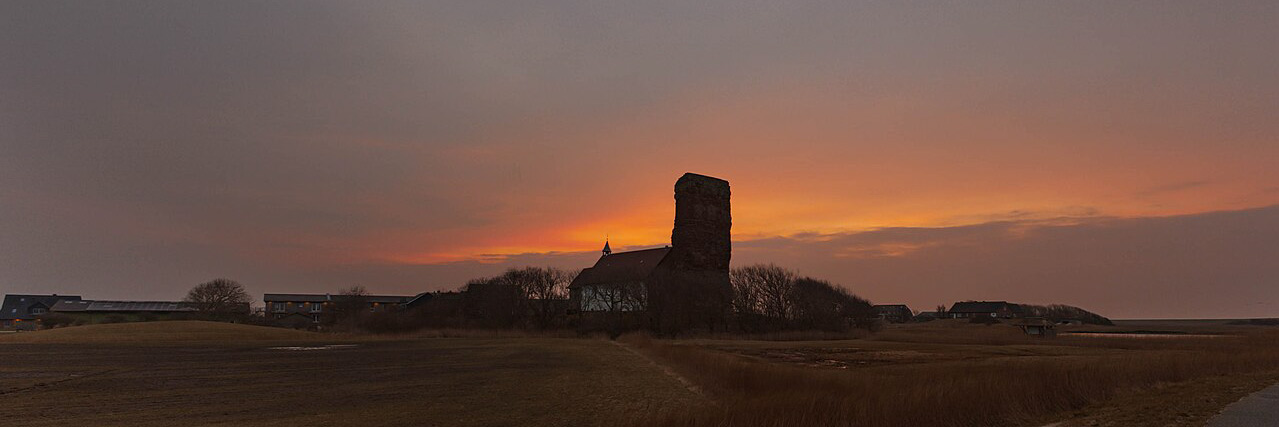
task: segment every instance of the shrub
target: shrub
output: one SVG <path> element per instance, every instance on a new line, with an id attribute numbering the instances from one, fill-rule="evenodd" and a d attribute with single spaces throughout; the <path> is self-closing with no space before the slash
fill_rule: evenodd
<path id="1" fill-rule="evenodd" d="M 970 323 L 990 325 L 1002 323 L 999 320 L 993 317 L 981 316 L 977 316 L 970 319 Z"/>
<path id="2" fill-rule="evenodd" d="M 64 314 L 52 313 L 46 313 L 40 317 L 41 323 L 45 328 L 54 328 L 73 325 L 77 320 Z"/>

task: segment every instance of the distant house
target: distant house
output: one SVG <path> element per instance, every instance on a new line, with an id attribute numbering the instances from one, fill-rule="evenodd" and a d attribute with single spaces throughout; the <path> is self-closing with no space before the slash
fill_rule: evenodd
<path id="1" fill-rule="evenodd" d="M 593 266 L 585 269 L 569 284 L 571 306 L 582 312 L 635 311 L 644 310 L 647 284 L 653 281 L 661 266 L 665 266 L 672 248 L 668 247 L 613 253 L 606 242 L 601 258 Z"/>
<path id="2" fill-rule="evenodd" d="M 273 319 L 283 319 L 292 315 L 301 315 L 309 317 L 313 323 L 320 323 L 333 315 L 336 303 L 344 296 L 334 296 L 330 294 L 264 294 L 264 300 L 267 316 Z M 368 306 L 370 312 L 381 312 L 399 310 L 403 305 L 415 297 L 409 296 L 366 295 L 358 298 Z"/>
<path id="3" fill-rule="evenodd" d="M 895 304 L 891 305 L 875 305 L 872 307 L 876 316 L 886 321 L 893 323 L 902 323 L 910 321 L 914 318 L 913 313 L 908 306 L 901 304 Z"/>
<path id="4" fill-rule="evenodd" d="M 464 297 L 463 293 L 455 291 L 436 291 L 432 292 L 426 292 L 420 293 L 412 297 L 401 305 L 403 309 L 414 309 L 431 305 L 433 301 L 437 303 L 444 301 L 452 301 L 460 303 Z"/>
<path id="5" fill-rule="evenodd" d="M 1026 318 L 1019 321 L 1015 324 L 1028 335 L 1043 337 L 1051 337 L 1056 335 L 1055 322 L 1051 320 L 1040 318 Z"/>
<path id="6" fill-rule="evenodd" d="M 1005 301 L 963 301 L 965 302 L 955 302 L 947 313 L 951 318 L 967 318 L 980 317 L 1003 318 L 1014 318 L 1021 317 L 1021 310 L 1019 306 Z"/>
<path id="7" fill-rule="evenodd" d="M 925 311 L 915 315 L 913 320 L 917 322 L 925 322 L 939 319 L 943 316 L 935 311 Z"/>
<path id="8" fill-rule="evenodd" d="M 5 295 L 3 302 L 0 306 L 0 329 L 35 330 L 38 326 L 38 317 L 50 311 L 52 307 L 60 301 L 66 300 L 79 301 L 81 296 L 62 296 L 54 294 L 52 295 Z"/>
<path id="9" fill-rule="evenodd" d="M 96 300 L 63 300 L 54 305 L 49 311 L 89 323 L 100 323 L 106 321 L 127 321 L 154 320 L 171 318 L 177 315 L 197 312 L 197 308 L 187 303 L 166 301 L 118 301 Z"/>

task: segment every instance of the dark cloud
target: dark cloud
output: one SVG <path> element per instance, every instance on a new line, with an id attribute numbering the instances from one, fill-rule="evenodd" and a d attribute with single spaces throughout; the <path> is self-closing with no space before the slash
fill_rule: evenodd
<path id="1" fill-rule="evenodd" d="M 765 239 L 736 243 L 734 259 L 737 263 L 772 262 L 797 268 L 803 273 L 832 279 L 877 302 L 905 302 L 919 310 L 964 299 L 1000 299 L 1026 302 L 1075 304 L 1118 317 L 1259 317 L 1279 314 L 1279 265 L 1272 260 L 1279 251 L 1279 206 L 1258 209 L 1154 218 L 1083 218 L 1067 222 L 996 222 L 971 226 L 938 228 L 892 228 L 860 233 Z"/>

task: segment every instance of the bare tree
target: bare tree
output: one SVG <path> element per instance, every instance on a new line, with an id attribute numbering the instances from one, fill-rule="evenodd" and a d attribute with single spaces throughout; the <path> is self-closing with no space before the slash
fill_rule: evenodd
<path id="1" fill-rule="evenodd" d="M 498 328 L 508 328 L 516 326 L 524 318 L 525 308 L 523 292 L 519 287 L 503 276 L 498 277 L 474 279 L 467 283 L 463 291 L 465 295 L 463 311 L 466 317 L 482 326 Z"/>
<path id="2" fill-rule="evenodd" d="M 514 313 L 522 320 L 529 320 L 538 327 L 545 328 L 550 326 L 566 311 L 568 302 L 568 285 L 576 275 L 553 267 L 529 267 L 508 270 L 497 279 L 501 282 L 517 289 L 520 295 L 520 312 Z"/>
<path id="3" fill-rule="evenodd" d="M 193 305 L 202 312 L 217 315 L 247 314 L 252 300 L 242 284 L 230 279 L 220 278 L 197 285 L 191 289 L 183 301 Z"/>
<path id="4" fill-rule="evenodd" d="M 759 311 L 766 316 L 777 319 L 789 319 L 791 315 L 791 295 L 793 291 L 796 279 L 796 272 L 771 264 L 756 264 L 734 269 L 730 272 L 732 278 L 741 285 L 735 284 L 735 288 L 741 287 L 750 289 L 755 293 Z"/>
<path id="5" fill-rule="evenodd" d="M 850 293 L 843 288 L 821 280 L 806 278 L 801 278 L 796 280 L 792 298 L 794 313 L 794 325 L 802 329 L 815 329 L 835 331 L 843 331 L 852 326 L 872 328 L 874 318 L 871 304 L 866 300 Z"/>
<path id="6" fill-rule="evenodd" d="M 355 321 L 369 311 L 368 294 L 367 289 L 359 284 L 340 290 L 334 301 L 333 310 L 334 316 L 331 320 L 335 322 L 351 321 Z"/>

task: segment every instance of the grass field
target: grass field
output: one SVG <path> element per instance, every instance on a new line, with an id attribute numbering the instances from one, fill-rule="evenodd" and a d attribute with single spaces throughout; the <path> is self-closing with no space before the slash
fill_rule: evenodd
<path id="1" fill-rule="evenodd" d="M 604 340 L 545 338 L 443 338 L 363 339 L 247 326 L 191 322 L 159 322 L 90 326 L 0 336 L 0 424 L 21 418 L 23 426 L 298 425 L 484 426 L 495 425 L 599 425 L 694 403 L 700 397 L 639 355 Z M 316 347 L 329 344 L 354 345 L 326 350 L 279 350 L 272 347 Z"/>
<path id="2" fill-rule="evenodd" d="M 540 425 L 839 426 L 990 425 L 1197 426 L 1231 401 L 1279 380 L 1279 328 L 1233 326 L 1216 323 L 1147 322 L 1081 330 L 1163 330 L 1208 335 L 1171 338 L 1082 337 L 1030 338 L 1008 325 L 982 326 L 954 320 L 891 327 L 877 334 L 841 340 L 826 334 L 788 334 L 759 339 L 726 337 L 658 341 L 636 334 L 614 342 L 601 339 L 540 336 L 506 332 L 435 331 L 409 336 L 336 335 L 202 322 L 164 322 L 88 326 L 0 335 L 0 421 L 21 417 L 24 425 L 463 425 Z"/>
<path id="3" fill-rule="evenodd" d="M 1207 336 L 1079 337 L 1033 338 L 1008 325 L 983 326 L 952 320 L 893 327 L 865 339 L 841 341 L 780 341 L 714 340 L 658 341 L 636 338 L 631 343 L 704 387 L 717 405 L 670 413 L 647 422 L 679 426 L 892 426 L 945 425 L 950 426 L 1039 425 L 1199 426 L 1229 402 L 1279 380 L 1279 329 L 1259 327 L 1236 327 L 1214 324 L 1144 326 Z M 1073 329 L 1123 331 L 1131 324 L 1111 327 L 1077 327 Z"/>

